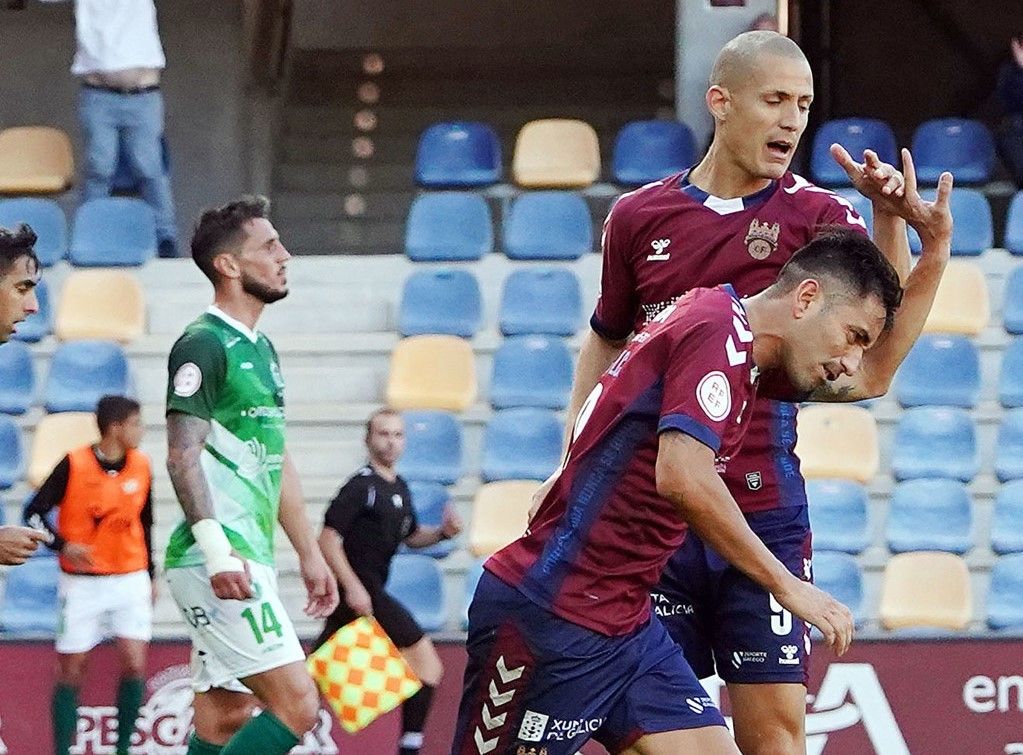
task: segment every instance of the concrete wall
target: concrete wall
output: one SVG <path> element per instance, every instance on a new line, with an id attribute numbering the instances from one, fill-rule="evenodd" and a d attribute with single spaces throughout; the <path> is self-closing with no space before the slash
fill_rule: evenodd
<path id="1" fill-rule="evenodd" d="M 179 227 L 185 241 L 201 207 L 225 200 L 247 188 L 247 156 L 243 81 L 244 67 L 240 1 L 236 0 L 157 0 L 160 28 L 168 63 L 163 82 L 167 109 L 167 132 L 170 145 Z M 75 106 L 77 86 L 68 69 L 74 52 L 72 3 L 31 4 L 23 11 L 0 10 L 0 126 L 49 124 L 65 128 L 80 147 Z M 77 204 L 77 192 L 73 190 L 60 200 L 69 211 Z"/>

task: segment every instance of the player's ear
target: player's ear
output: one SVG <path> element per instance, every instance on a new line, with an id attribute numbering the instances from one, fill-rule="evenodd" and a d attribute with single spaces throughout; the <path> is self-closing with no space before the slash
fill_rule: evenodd
<path id="1" fill-rule="evenodd" d="M 707 91 L 705 96 L 707 108 L 716 121 L 723 121 L 727 117 L 731 102 L 731 96 L 729 90 L 719 85 L 712 85 Z"/>
<path id="2" fill-rule="evenodd" d="M 801 319 L 809 314 L 813 302 L 816 301 L 821 294 L 821 288 L 819 282 L 813 279 L 805 279 L 794 289 L 792 302 L 793 308 L 793 316 L 797 319 Z"/>
<path id="3" fill-rule="evenodd" d="M 241 272 L 237 258 L 232 254 L 227 252 L 223 252 L 213 257 L 213 265 L 218 274 L 224 278 L 235 279 L 241 277 Z"/>

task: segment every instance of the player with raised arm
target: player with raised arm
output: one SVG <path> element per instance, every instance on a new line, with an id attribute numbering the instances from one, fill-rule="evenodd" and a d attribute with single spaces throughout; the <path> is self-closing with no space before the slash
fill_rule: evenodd
<path id="1" fill-rule="evenodd" d="M 168 470 L 185 518 L 172 534 L 164 558 L 170 590 L 189 626 L 193 642 L 194 732 L 188 746 L 188 755 L 284 755 L 317 723 L 320 696 L 304 665 L 305 655 L 278 594 L 274 562 L 274 527 L 279 522 L 297 552 L 308 595 L 306 614 L 323 619 L 338 603 L 337 587 L 305 516 L 303 496 L 297 473 L 285 446 L 284 384 L 274 346 L 254 328 L 264 307 L 287 296 L 286 264 L 290 257 L 268 217 L 269 203 L 264 197 L 247 197 L 203 213 L 192 239 L 192 258 L 214 286 L 214 304 L 187 327 L 170 352 L 167 402 Z M 257 701 L 265 710 L 253 718 Z"/>

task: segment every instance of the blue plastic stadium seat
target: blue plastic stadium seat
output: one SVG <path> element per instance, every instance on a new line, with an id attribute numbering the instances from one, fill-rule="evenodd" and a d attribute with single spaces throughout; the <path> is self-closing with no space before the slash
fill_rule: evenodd
<path id="1" fill-rule="evenodd" d="M 995 163 L 994 141 L 988 128 L 980 121 L 958 118 L 928 120 L 917 128 L 912 139 L 912 152 L 918 179 L 921 183 L 936 183 L 943 170 L 952 172 L 958 185 L 984 183 L 990 179 Z"/>
<path id="2" fill-rule="evenodd" d="M 1023 552 L 1023 480 L 1012 480 L 1001 485 L 995 500 L 991 530 L 991 546 L 994 553 L 1003 554 Z"/>
<path id="3" fill-rule="evenodd" d="M 1002 421 L 998 431 L 995 464 L 995 471 L 998 478 L 1003 482 L 1023 478 L 1023 408 L 1005 411 L 1002 416 Z"/>
<path id="4" fill-rule="evenodd" d="M 551 409 L 565 409 L 571 388 L 573 364 L 568 347 L 562 339 L 538 335 L 512 337 L 505 340 L 494 355 L 493 369 L 490 387 L 490 403 L 496 409 L 519 407 L 533 407 Z"/>
<path id="5" fill-rule="evenodd" d="M 25 455 L 20 430 L 11 418 L 0 414 L 0 489 L 10 488 L 24 477 Z"/>
<path id="6" fill-rule="evenodd" d="M 54 636 L 58 615 L 58 560 L 49 556 L 49 550 L 44 546 L 40 546 L 35 555 L 22 565 L 8 572 L 2 607 L 0 611 L 0 630 L 7 635 L 39 635 Z"/>
<path id="7" fill-rule="evenodd" d="M 398 329 L 402 336 L 433 334 L 452 335 L 470 338 L 479 330 L 482 319 L 482 303 L 479 285 L 472 273 L 462 270 L 425 270 L 412 273 L 405 282 L 400 308 Z"/>
<path id="8" fill-rule="evenodd" d="M 415 182 L 421 186 L 435 188 L 454 187 L 461 188 L 485 186 L 499 182 L 502 176 L 502 162 L 500 142 L 494 130 L 487 124 L 472 122 L 446 122 L 432 125 L 420 137 L 415 163 Z"/>
<path id="9" fill-rule="evenodd" d="M 887 541 L 889 549 L 896 553 L 925 550 L 947 551 L 961 555 L 972 547 L 972 513 L 970 496 L 963 483 L 948 479 L 916 479 L 898 484 L 895 488 L 890 503 L 887 525 Z"/>
<path id="10" fill-rule="evenodd" d="M 992 212 L 988 200 L 982 192 L 974 189 L 954 188 L 949 202 L 954 222 L 951 254 L 959 256 L 976 256 L 993 247 L 994 241 Z M 908 233 L 911 251 L 917 255 L 921 249 L 921 243 L 918 235 L 914 229 L 910 228 Z M 923 190 L 920 195 L 926 200 L 933 201 L 936 195 L 935 190 Z"/>
<path id="11" fill-rule="evenodd" d="M 1005 330 L 1012 334 L 1023 334 L 1023 265 L 1013 268 L 1007 279 L 1003 299 L 1003 321 Z"/>
<path id="12" fill-rule="evenodd" d="M 865 118 L 847 118 L 828 121 L 822 124 L 815 134 L 811 152 L 811 171 L 814 181 L 825 186 L 850 186 L 851 183 L 845 171 L 830 155 L 830 144 L 837 143 L 845 147 L 854 160 L 862 161 L 864 149 L 872 149 L 886 162 L 894 165 L 898 164 L 897 142 L 890 126 L 884 121 Z"/>
<path id="13" fill-rule="evenodd" d="M 455 484 L 462 475 L 462 429 L 453 414 L 440 411 L 404 411 L 406 434 L 406 450 L 399 463 L 399 473 L 408 480 L 434 482 L 444 485 Z"/>
<path id="14" fill-rule="evenodd" d="M 20 223 L 27 223 L 37 235 L 38 239 L 34 247 L 37 256 L 42 266 L 51 266 L 66 257 L 68 252 L 68 232 L 66 216 L 58 204 L 51 199 L 31 197 L 0 200 L 0 227 L 12 228 Z"/>
<path id="15" fill-rule="evenodd" d="M 495 412 L 485 432 L 482 469 L 481 473 L 484 481 L 523 479 L 544 480 L 557 468 L 561 458 L 562 426 L 555 414 L 546 410 L 530 408 L 516 408 Z"/>
<path id="16" fill-rule="evenodd" d="M 806 493 L 815 549 L 857 554 L 863 551 L 869 544 L 867 505 L 867 492 L 863 485 L 851 480 L 833 479 L 813 479 L 806 481 Z"/>
<path id="17" fill-rule="evenodd" d="M 905 359 L 898 372 L 895 381 L 895 392 L 898 402 L 904 407 L 939 405 L 971 408 L 976 405 L 980 389 L 980 377 L 979 356 L 976 348 L 968 338 L 962 336 L 940 335 L 922 335 Z"/>
<path id="18" fill-rule="evenodd" d="M 1023 339 L 1014 339 L 1009 346 L 1003 350 L 999 384 L 999 400 L 1003 407 L 1010 408 L 1023 407 Z"/>
<path id="19" fill-rule="evenodd" d="M 1023 553 L 1000 557 L 991 570 L 991 578 L 988 595 L 987 623 L 990 628 L 996 630 L 1010 629 L 1017 630 L 1023 628 Z"/>
<path id="20" fill-rule="evenodd" d="M 443 575 L 437 561 L 425 555 L 413 554 L 397 554 L 392 562 L 385 590 L 408 609 L 425 632 L 433 632 L 442 629 L 446 622 L 445 597 L 443 587 Z"/>
<path id="21" fill-rule="evenodd" d="M 413 505 L 419 525 L 426 526 L 441 526 L 444 511 L 450 500 L 450 496 L 444 486 L 434 482 L 410 481 L 409 486 Z M 404 553 L 413 553 L 438 558 L 444 558 L 454 551 L 457 546 L 455 540 L 441 540 L 434 545 L 423 548 L 411 548 L 402 544 L 400 551 Z"/>
<path id="22" fill-rule="evenodd" d="M 848 189 L 837 189 L 835 193 L 850 203 L 857 213 L 862 217 L 866 224 L 869 233 L 873 234 L 873 209 L 871 201 L 854 189 L 850 188 Z"/>
<path id="23" fill-rule="evenodd" d="M 632 186 L 639 186 L 679 172 L 695 164 L 696 160 L 696 148 L 693 133 L 686 124 L 672 120 L 657 119 L 629 122 L 619 131 L 615 141 L 612 160 L 612 178 L 616 183 Z"/>
<path id="24" fill-rule="evenodd" d="M 12 338 L 24 342 L 37 342 L 49 335 L 52 331 L 53 308 L 50 296 L 49 287 L 45 279 L 40 279 L 35 290 L 38 303 L 38 311 L 30 316 L 23 322 L 17 325 Z"/>
<path id="25" fill-rule="evenodd" d="M 591 215 L 584 199 L 578 194 L 567 191 L 539 191 L 521 194 L 512 204 L 503 225 L 503 248 L 507 258 L 523 260 L 571 260 L 576 259 L 592 251 L 594 246 Z"/>
<path id="26" fill-rule="evenodd" d="M 462 618 L 462 629 L 468 628 L 468 610 L 474 596 L 476 587 L 484 571 L 483 564 L 487 558 L 481 558 L 476 560 L 467 568 L 464 579 L 463 607 Z"/>
<path id="27" fill-rule="evenodd" d="M 500 329 L 504 335 L 542 334 L 562 336 L 573 336 L 580 327 L 582 303 L 579 281 L 573 271 L 565 269 L 537 267 L 515 271 L 508 276 L 504 284 L 499 313 Z"/>
<path id="28" fill-rule="evenodd" d="M 154 209 L 141 199 L 124 197 L 110 197 L 89 200 L 79 207 L 74 220 L 69 258 L 72 264 L 78 266 L 139 266 L 156 256 L 157 245 Z"/>
<path id="29" fill-rule="evenodd" d="M 1014 255 L 1023 255 L 1023 191 L 1019 191 L 1012 198 L 1006 217 L 1006 221 L 1004 247 Z"/>
<path id="30" fill-rule="evenodd" d="M 855 559 L 846 553 L 818 550 L 813 554 L 813 565 L 814 583 L 823 590 L 836 598 L 851 610 L 856 626 L 861 625 L 865 621 L 864 607 L 863 577 Z"/>
<path id="31" fill-rule="evenodd" d="M 31 352 L 25 344 L 17 341 L 10 341 L 0 346 L 0 413 L 22 415 L 32 404 L 35 393 L 35 374 Z"/>
<path id="32" fill-rule="evenodd" d="M 493 251 L 494 242 L 493 223 L 490 210 L 484 199 L 478 195 L 464 192 L 434 192 L 420 195 L 414 200 L 407 219 L 405 241 L 405 253 L 412 261 L 474 261 Z"/>
<path id="33" fill-rule="evenodd" d="M 979 470 L 979 459 L 974 425 L 968 413 L 964 409 L 948 407 L 920 407 L 904 411 L 896 430 L 892 456 L 892 470 L 896 480 L 902 480 L 927 477 L 943 477 L 968 482 L 974 478 Z"/>
<path id="34" fill-rule="evenodd" d="M 48 412 L 83 411 L 94 412 L 99 399 L 105 395 L 127 395 L 133 392 L 127 357 L 122 347 L 114 341 L 84 340 L 64 343 L 57 349 L 52 358 L 44 392 L 44 404 Z"/>
<path id="35" fill-rule="evenodd" d="M 137 194 L 141 192 L 141 179 L 131 164 L 122 143 L 118 156 L 118 160 L 114 175 L 111 180 L 111 191 L 120 194 L 128 193 Z M 161 158 L 163 173 L 168 176 L 170 172 L 170 158 L 167 140 L 165 136 L 161 136 Z"/>

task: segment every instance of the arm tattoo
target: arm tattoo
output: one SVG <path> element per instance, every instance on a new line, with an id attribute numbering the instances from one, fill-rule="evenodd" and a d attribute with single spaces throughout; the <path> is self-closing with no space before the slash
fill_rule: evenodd
<path id="1" fill-rule="evenodd" d="M 167 467 L 176 495 L 189 524 L 193 524 L 205 518 L 214 518 L 214 510 L 208 485 L 200 463 L 200 456 L 211 427 L 209 421 L 195 416 L 172 411 L 167 417 L 168 450 Z"/>

